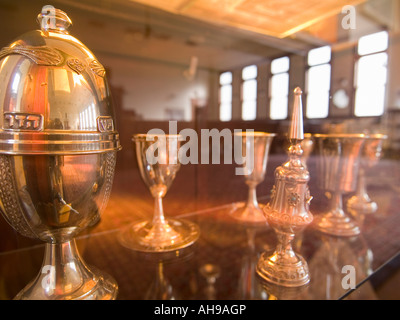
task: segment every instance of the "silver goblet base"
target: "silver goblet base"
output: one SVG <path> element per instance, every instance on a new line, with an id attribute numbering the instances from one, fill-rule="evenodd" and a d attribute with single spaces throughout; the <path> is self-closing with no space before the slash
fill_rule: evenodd
<path id="1" fill-rule="evenodd" d="M 255 205 L 242 202 L 243 203 L 239 203 L 235 204 L 231 212 L 230 213 L 233 218 L 239 221 L 243 222 L 247 224 L 267 224 L 267 220 L 264 214 L 263 209 L 264 205 L 260 204 Z"/>
<path id="2" fill-rule="evenodd" d="M 88 267 L 80 256 L 74 240 L 61 243 L 46 243 L 44 260 L 42 266 L 41 271 L 35 279 L 31 282 L 15 296 L 14 300 L 113 300 L 117 298 L 118 286 L 115 280 L 108 274 L 93 267 Z"/>
<path id="3" fill-rule="evenodd" d="M 316 215 L 314 221 L 314 227 L 321 232 L 335 236 L 356 236 L 360 234 L 360 229 L 357 223 L 343 213 L 344 214 L 338 214 L 334 212 L 330 212 L 320 215 Z"/>
<path id="4" fill-rule="evenodd" d="M 132 223 L 131 225 L 124 229 L 120 235 L 120 241 L 122 245 L 130 249 L 143 252 L 166 252 L 181 249 L 193 244 L 198 239 L 200 234 L 199 227 L 195 224 L 186 220 L 168 218 L 161 223 L 154 223 L 151 221 L 141 221 Z"/>
<path id="5" fill-rule="evenodd" d="M 264 251 L 259 260 L 256 269 L 259 276 L 260 276 L 265 280 L 274 284 L 287 287 L 298 287 L 307 284 L 310 280 L 309 272 L 307 263 L 303 257 L 297 254 L 286 256 L 276 253 L 269 255 Z"/>
<path id="6" fill-rule="evenodd" d="M 347 204 L 349 210 L 353 210 L 358 212 L 367 214 L 376 212 L 378 208 L 378 206 L 376 202 L 364 198 L 360 198 L 356 196 L 352 196 L 349 200 Z"/>

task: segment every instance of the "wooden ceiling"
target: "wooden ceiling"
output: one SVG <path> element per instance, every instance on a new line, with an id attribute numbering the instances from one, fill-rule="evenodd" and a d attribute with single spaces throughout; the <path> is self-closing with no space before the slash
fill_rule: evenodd
<path id="1" fill-rule="evenodd" d="M 226 25 L 276 37 L 283 38 L 293 34 L 319 21 L 340 13 L 345 5 L 356 5 L 366 0 L 252 0 L 147 0 L 131 0 L 131 1 L 144 4 L 177 14 L 221 25 Z"/>
<path id="2" fill-rule="evenodd" d="M 220 71 L 229 70 L 264 61 L 288 54 L 305 55 L 310 48 L 346 40 L 347 33 L 342 39 L 338 32 L 338 16 L 333 13 L 340 11 L 344 3 L 355 3 L 359 1 L 325 0 L 145 0 L 79 0 L 0 0 L 0 46 L 5 46 L 16 37 L 29 30 L 37 29 L 36 17 L 43 5 L 51 4 L 67 12 L 73 22 L 70 32 L 84 43 L 96 54 L 102 54 L 121 59 L 139 59 L 153 63 L 160 63 L 187 68 L 193 55 L 198 58 L 198 68 Z M 390 21 L 387 17 L 391 9 L 391 4 L 398 0 L 368 0 L 357 7 L 357 18 L 361 16 L 368 4 L 370 16 L 376 19 L 378 11 L 384 14 L 379 17 L 378 25 Z M 307 28 L 289 35 L 295 29 L 302 28 L 310 24 Z M 358 23 L 357 32 L 362 28 Z M 270 35 L 278 33 L 279 37 Z M 389 8 L 385 12 L 381 8 Z"/>

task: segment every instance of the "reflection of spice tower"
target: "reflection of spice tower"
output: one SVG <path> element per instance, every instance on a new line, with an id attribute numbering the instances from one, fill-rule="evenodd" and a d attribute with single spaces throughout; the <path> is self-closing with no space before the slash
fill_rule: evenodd
<path id="1" fill-rule="evenodd" d="M 275 252 L 271 255 L 265 252 L 261 256 L 258 262 L 257 269 L 257 273 L 264 279 L 270 282 L 284 286 L 293 287 L 304 285 L 309 282 L 310 278 L 307 264 L 304 258 L 294 252 L 291 243 L 297 233 L 303 230 L 306 226 L 312 222 L 313 217 L 309 210 L 309 203 L 312 198 L 307 184 L 310 178 L 309 173 L 303 163 L 302 158 L 303 151 L 301 145 L 302 140 L 304 139 L 303 126 L 303 120 L 301 96 L 302 92 L 300 88 L 294 89 L 294 103 L 292 119 L 289 135 L 290 146 L 288 150 L 289 160 L 275 169 L 275 184 L 271 192 L 271 201 L 264 207 L 264 212 L 269 224 L 277 234 L 278 242 Z"/>

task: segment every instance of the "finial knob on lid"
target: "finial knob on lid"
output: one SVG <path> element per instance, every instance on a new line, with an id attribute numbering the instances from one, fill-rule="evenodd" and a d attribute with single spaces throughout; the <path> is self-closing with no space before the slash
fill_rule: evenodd
<path id="1" fill-rule="evenodd" d="M 42 11 L 38 14 L 37 19 L 42 31 L 50 31 L 63 33 L 67 34 L 68 33 L 67 29 L 72 25 L 72 21 L 65 12 L 50 5 L 46 5 L 42 7 Z"/>

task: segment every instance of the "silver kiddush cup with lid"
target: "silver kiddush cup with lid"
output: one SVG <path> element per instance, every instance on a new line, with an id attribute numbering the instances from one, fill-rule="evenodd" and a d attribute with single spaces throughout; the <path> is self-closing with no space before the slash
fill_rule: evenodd
<path id="1" fill-rule="evenodd" d="M 120 148 L 119 136 L 114 126 L 115 120 L 104 68 L 86 46 L 67 32 L 72 22 L 65 13 L 51 6 L 45 6 L 37 17 L 42 30 L 28 32 L 0 51 L 0 209 L 3 216 L 14 229 L 24 236 L 41 239 L 46 242 L 43 264 L 37 277 L 16 295 L 15 299 L 116 299 L 118 286 L 112 277 L 92 267 L 87 266 L 80 256 L 74 238 L 82 230 L 98 221 L 107 204 L 112 185 L 116 161 L 116 153 Z"/>

